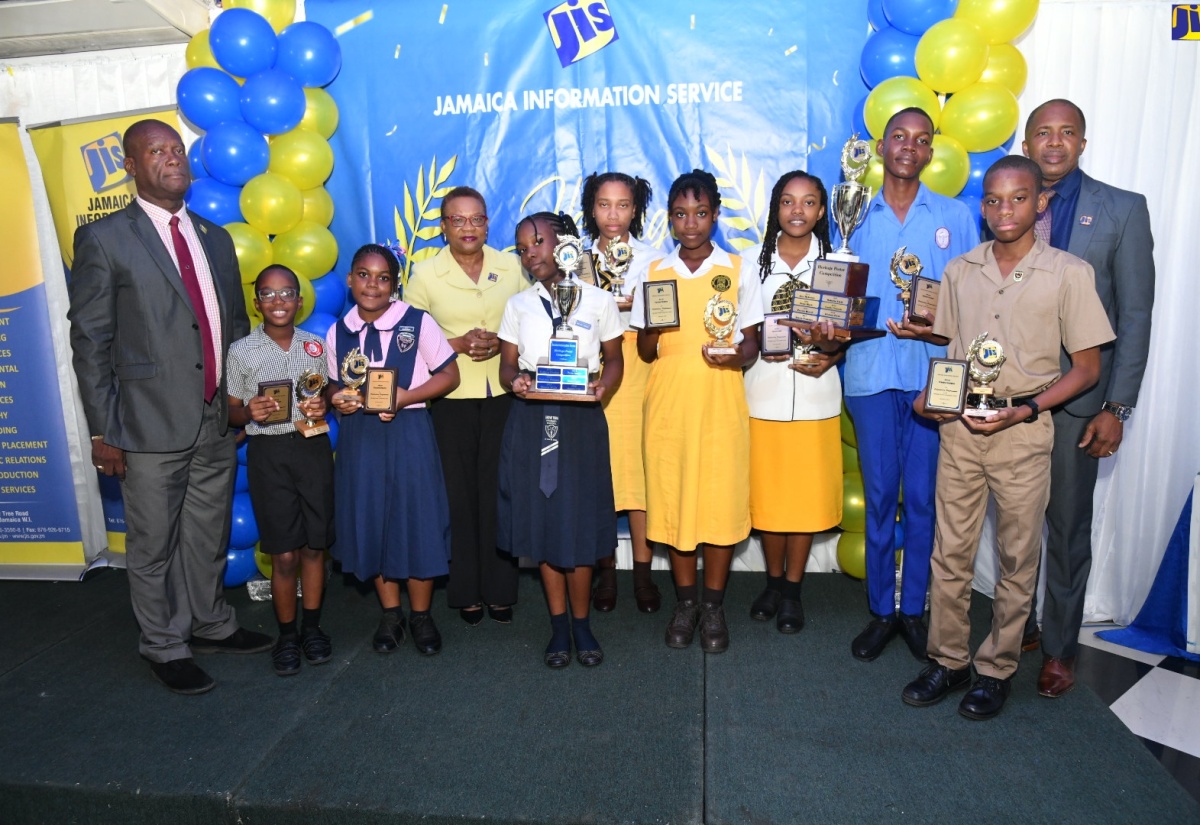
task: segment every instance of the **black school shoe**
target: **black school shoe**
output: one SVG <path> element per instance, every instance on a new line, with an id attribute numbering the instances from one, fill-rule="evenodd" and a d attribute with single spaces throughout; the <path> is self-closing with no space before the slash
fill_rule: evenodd
<path id="1" fill-rule="evenodd" d="M 311 665 L 318 665 L 328 662 L 332 657 L 331 638 L 318 627 L 311 627 L 301 630 L 300 644 L 307 662 Z"/>
<path id="2" fill-rule="evenodd" d="M 805 620 L 802 605 L 799 600 L 784 599 L 780 603 L 776 619 L 776 623 L 778 631 L 785 634 L 793 634 L 798 633 L 802 630 Z"/>
<path id="3" fill-rule="evenodd" d="M 900 630 L 900 620 L 894 615 L 873 618 L 864 631 L 853 640 L 851 648 L 852 655 L 858 660 L 870 662 L 878 658 L 891 640 L 897 636 Z"/>
<path id="4" fill-rule="evenodd" d="M 429 657 L 436 654 L 442 649 L 442 638 L 431 615 L 427 613 L 412 612 L 409 618 L 409 629 L 418 652 Z"/>
<path id="5" fill-rule="evenodd" d="M 380 621 L 372 641 L 373 648 L 377 653 L 386 654 L 395 650 L 405 639 L 405 625 L 403 615 L 397 612 L 383 612 Z"/>
<path id="6" fill-rule="evenodd" d="M 899 614 L 899 633 L 906 643 L 913 657 L 920 662 L 925 662 L 929 661 L 927 653 L 928 641 L 928 631 L 921 616 L 912 616 L 904 614 Z"/>
<path id="7" fill-rule="evenodd" d="M 191 657 L 163 662 L 149 662 L 152 672 L 156 679 L 173 692 L 182 695 L 198 695 L 209 691 L 216 685 L 215 680 L 197 666 Z"/>
<path id="8" fill-rule="evenodd" d="M 976 680 L 972 688 L 963 698 L 959 706 L 959 713 L 966 718 L 979 721 L 991 719 L 1000 713 L 1010 692 L 1011 686 L 1011 679 L 1002 679 L 981 675 Z"/>
<path id="9" fill-rule="evenodd" d="M 760 621 L 766 621 L 775 616 L 780 606 L 783 592 L 767 588 L 755 599 L 750 608 L 750 615 L 753 620 Z"/>
<path id="10" fill-rule="evenodd" d="M 970 683 L 971 673 L 970 666 L 955 671 L 937 663 L 932 663 L 922 671 L 916 679 L 908 684 L 902 691 L 902 701 L 910 706 L 919 707 L 927 707 L 938 703 L 950 692 L 965 688 Z"/>
<path id="11" fill-rule="evenodd" d="M 295 634 L 281 635 L 271 652 L 272 663 L 276 674 L 282 677 L 294 675 L 300 671 L 301 667 L 302 651 L 299 639 Z"/>
<path id="12" fill-rule="evenodd" d="M 231 634 L 223 639 L 210 639 L 199 637 L 192 637 L 190 647 L 193 653 L 218 653 L 251 654 L 265 652 L 272 649 L 274 641 L 270 636 L 240 627 Z"/>

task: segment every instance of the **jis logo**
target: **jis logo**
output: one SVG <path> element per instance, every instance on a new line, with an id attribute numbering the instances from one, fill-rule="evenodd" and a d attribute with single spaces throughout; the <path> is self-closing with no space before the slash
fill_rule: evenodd
<path id="1" fill-rule="evenodd" d="M 563 69 L 599 51 L 619 38 L 606 1 L 567 0 L 544 12 L 544 19 L 550 31 L 556 52 Z"/>
<path id="2" fill-rule="evenodd" d="M 117 131 L 80 146 L 86 172 L 94 192 L 98 193 L 123 183 L 128 177 L 123 165 L 124 157 L 120 137 Z"/>
<path id="3" fill-rule="evenodd" d="M 1193 4 L 1173 4 L 1172 9 L 1172 30 L 1171 34 L 1172 40 L 1200 40 L 1200 6 Z"/>

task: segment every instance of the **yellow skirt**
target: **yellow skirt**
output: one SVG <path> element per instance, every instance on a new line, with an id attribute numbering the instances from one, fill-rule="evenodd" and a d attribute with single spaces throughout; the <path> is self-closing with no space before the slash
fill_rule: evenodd
<path id="1" fill-rule="evenodd" d="M 651 367 L 638 356 L 636 329 L 624 332 L 622 344 L 624 364 L 623 378 L 616 392 L 605 397 L 602 402 L 608 425 L 615 505 L 617 511 L 646 510 L 646 491 L 642 447 L 643 417 L 643 403 L 646 383 Z"/>
<path id="2" fill-rule="evenodd" d="M 841 522 L 843 505 L 842 456 L 839 417 L 824 420 L 783 422 L 750 418 L 750 509 L 752 525 L 757 530 L 786 533 L 815 533 L 828 530 Z"/>

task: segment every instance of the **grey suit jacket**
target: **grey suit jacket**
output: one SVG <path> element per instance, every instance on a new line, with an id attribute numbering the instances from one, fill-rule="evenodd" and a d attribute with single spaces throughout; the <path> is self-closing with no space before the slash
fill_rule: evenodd
<path id="1" fill-rule="evenodd" d="M 179 273 L 148 215 L 134 200 L 124 209 L 75 231 L 74 262 L 69 283 L 71 338 L 73 362 L 91 435 L 103 435 L 108 444 L 133 452 L 177 452 L 192 446 L 199 431 L 203 412 L 203 356 L 198 322 Z M 189 212 L 204 250 L 218 297 L 224 361 L 230 343 L 248 334 L 249 326 L 233 242 L 225 229 Z M 227 425 L 224 368 L 216 399 L 223 430 Z"/>
<path id="2" fill-rule="evenodd" d="M 1146 199 L 1142 195 L 1112 187 L 1083 174 L 1069 244 L 1067 251 L 1087 261 L 1094 268 L 1096 288 L 1117 338 L 1101 348 L 1101 376 L 1095 386 L 1070 400 L 1064 410 L 1075 416 L 1090 417 L 1098 413 L 1104 400 L 1135 406 L 1148 356 L 1155 283 L 1152 236 Z M 1070 367 L 1070 359 L 1064 351 L 1062 361 L 1064 374 Z"/>

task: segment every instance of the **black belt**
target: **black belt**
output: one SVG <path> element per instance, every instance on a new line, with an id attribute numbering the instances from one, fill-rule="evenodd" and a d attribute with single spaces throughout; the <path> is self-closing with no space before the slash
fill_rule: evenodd
<path id="1" fill-rule="evenodd" d="M 969 393 L 967 397 L 968 404 L 973 402 L 978 403 L 979 399 L 984 398 L 989 399 L 989 408 L 996 408 L 1017 407 L 1036 397 L 1036 394 L 1007 397 L 983 396 L 977 393 Z"/>

